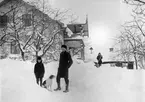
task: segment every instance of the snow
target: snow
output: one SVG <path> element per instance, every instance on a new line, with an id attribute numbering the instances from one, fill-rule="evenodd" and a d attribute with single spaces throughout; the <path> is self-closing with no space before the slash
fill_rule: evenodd
<path id="1" fill-rule="evenodd" d="M 34 63 L 28 62 L 30 61 L 24 61 L 26 62 L 16 60 L 8 59 L 0 60 L 0 67 L 1 89 L 1 102 L 144 102 L 145 100 L 144 95 L 145 97 L 145 80 L 144 78 L 145 74 L 144 70 L 129 70 L 126 68 L 115 67 L 111 67 L 108 65 L 103 65 L 99 68 L 95 67 L 93 62 L 91 61 L 87 63 L 85 63 L 74 58 L 74 62 L 69 71 L 70 83 L 70 92 L 66 93 L 61 92 L 63 91 L 54 92 L 50 92 L 43 88 L 42 88 L 36 84 L 35 77 L 33 73 Z M 45 64 L 45 70 L 46 72 L 44 78 L 45 79 L 51 74 L 52 74 L 56 75 L 58 66 L 58 62 L 52 62 L 48 64 Z M 64 90 L 65 86 L 64 80 L 62 78 L 61 82 L 62 90 Z M 52 89 L 56 88 L 56 82 L 54 79 Z"/>
<path id="2" fill-rule="evenodd" d="M 67 27 L 66 26 L 66 31 L 68 36 L 71 37 L 73 34 L 73 32 Z"/>

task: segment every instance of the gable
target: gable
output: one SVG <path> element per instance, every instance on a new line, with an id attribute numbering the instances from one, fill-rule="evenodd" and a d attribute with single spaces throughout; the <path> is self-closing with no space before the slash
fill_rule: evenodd
<path id="1" fill-rule="evenodd" d="M 1 7 L 5 5 L 11 1 L 23 1 L 21 0 L 2 0 L 4 1 L 0 2 L 0 7 Z"/>
<path id="2" fill-rule="evenodd" d="M 81 33 L 81 32 L 83 29 L 84 24 L 70 24 L 66 26 L 74 33 Z"/>

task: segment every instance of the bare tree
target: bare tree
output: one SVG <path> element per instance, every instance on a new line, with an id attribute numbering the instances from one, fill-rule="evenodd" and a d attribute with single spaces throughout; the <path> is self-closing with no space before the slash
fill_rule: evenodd
<path id="1" fill-rule="evenodd" d="M 55 14 L 52 19 L 51 17 L 54 12 L 53 13 L 51 8 L 50 8 L 44 11 L 44 7 L 43 5 L 43 10 L 41 11 L 37 9 L 36 8 L 34 4 L 34 8 L 30 11 L 32 11 L 32 22 L 34 38 L 30 41 L 32 42 L 28 44 L 27 49 L 32 49 L 30 50 L 36 53 L 36 58 L 38 55 L 42 57 L 46 54 L 48 53 L 52 55 L 56 52 L 60 50 L 58 49 L 56 49 L 56 44 L 62 44 L 63 42 L 62 34 L 65 29 L 64 30 L 63 23 L 59 22 L 64 18 L 62 17 L 59 18 L 59 16 L 63 14 L 63 12 Z M 47 11 L 47 14 L 45 14 L 45 11 Z M 55 20 L 58 19 L 60 20 Z M 38 16 L 39 14 L 39 18 Z M 38 53 L 42 53 L 40 54 Z"/>
<path id="2" fill-rule="evenodd" d="M 144 32 L 145 26 L 145 2 L 142 0 L 124 0 L 125 3 L 133 6 L 134 8 L 132 10 L 132 15 L 131 15 L 133 19 L 132 20 L 132 21 L 125 22 L 123 26 L 121 27 L 124 28 L 120 31 L 121 33 L 121 35 L 119 35 L 118 40 L 117 38 L 119 44 L 123 46 L 121 46 L 119 47 L 121 48 L 116 51 L 120 57 L 121 55 L 122 59 L 124 57 L 126 59 L 134 58 L 136 66 L 136 69 L 138 69 L 138 66 L 142 66 L 142 68 L 144 67 L 143 62 L 143 61 L 145 58 L 145 51 L 144 47 L 145 47 L 144 45 L 145 41 L 145 30 Z M 130 58 L 127 58 L 128 57 Z"/>
<path id="3" fill-rule="evenodd" d="M 140 4 L 142 5 L 145 4 L 145 1 L 141 0 L 124 0 L 125 3 L 133 5 Z"/>
<path id="4" fill-rule="evenodd" d="M 70 9 L 63 9 L 53 8 L 49 2 L 48 0 L 32 0 L 28 2 L 30 4 L 35 6 L 35 8 L 36 8 L 43 12 L 53 19 L 54 20 L 56 20 L 60 22 L 74 23 L 75 22 L 78 20 L 78 16 L 75 15 L 75 13 L 74 15 Z"/>
<path id="5" fill-rule="evenodd" d="M 125 57 L 125 59 L 131 59 L 127 57 L 129 57 L 134 58 L 136 66 L 136 69 L 138 69 L 139 58 L 140 56 L 144 56 L 145 58 L 144 45 L 144 39 L 145 37 L 143 29 L 144 25 L 143 20 L 134 18 L 134 20 L 129 22 L 127 22 L 122 26 L 123 28 L 121 31 L 121 35 L 119 35 L 118 40 L 120 45 L 123 45 L 121 46 L 120 46 L 120 50 L 118 50 L 118 54 L 121 56 L 123 57 L 121 58 Z"/>
<path id="6" fill-rule="evenodd" d="M 25 49 L 26 51 L 25 47 L 28 43 L 32 37 L 33 36 L 29 36 L 25 35 L 28 33 L 26 32 L 25 31 L 25 26 L 23 22 L 22 21 L 22 16 L 20 12 L 24 11 L 23 10 L 22 8 L 23 4 L 19 4 L 18 1 L 14 1 L 16 2 L 10 4 L 8 8 L 9 8 L 9 11 L 7 12 L 0 12 L 4 14 L 2 15 L 5 16 L 6 14 L 6 18 L 8 15 L 9 19 L 7 25 L 8 26 L 6 26 L 1 30 L 2 34 L 1 38 L 0 39 L 1 42 L 0 45 L 3 45 L 5 43 L 14 43 L 14 45 L 12 46 L 18 47 L 21 53 L 22 59 L 25 60 L 24 57 Z"/>
<path id="7" fill-rule="evenodd" d="M 35 35 L 35 41 L 34 39 L 30 45 L 29 43 L 29 48 L 32 48 L 35 53 L 36 51 L 36 55 L 37 57 L 39 52 L 40 52 L 39 56 L 43 56 L 47 54 L 54 55 L 55 52 L 59 52 L 60 49 L 52 48 L 57 46 L 55 45 L 57 44 L 61 44 L 63 39 L 61 34 L 64 33 L 64 32 L 66 28 L 62 22 L 61 24 L 61 22 L 69 19 L 70 17 L 68 16 L 69 12 L 69 10 L 63 10 L 55 8 L 55 9 L 48 6 L 50 4 L 44 5 L 46 4 L 45 0 L 43 0 L 41 3 L 37 1 L 34 1 L 30 3 L 30 4 L 34 6 L 33 13 L 33 28 L 34 28 L 33 32 Z M 40 18 L 37 18 L 37 15 L 39 11 L 44 13 L 40 13 Z M 37 27 L 39 25 L 42 27 Z M 37 10 L 35 9 L 36 7 L 37 9 Z"/>
<path id="8" fill-rule="evenodd" d="M 78 18 L 78 16 L 73 15 L 75 14 L 70 14 L 72 15 L 69 15 L 70 20 L 68 22 L 71 24 L 73 24 L 77 22 Z"/>

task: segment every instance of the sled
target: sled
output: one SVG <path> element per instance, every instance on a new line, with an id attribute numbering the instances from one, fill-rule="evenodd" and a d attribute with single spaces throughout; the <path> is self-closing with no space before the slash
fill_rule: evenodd
<path id="1" fill-rule="evenodd" d="M 93 63 L 95 63 L 94 67 L 95 65 L 98 69 L 99 65 L 97 62 L 95 62 Z"/>

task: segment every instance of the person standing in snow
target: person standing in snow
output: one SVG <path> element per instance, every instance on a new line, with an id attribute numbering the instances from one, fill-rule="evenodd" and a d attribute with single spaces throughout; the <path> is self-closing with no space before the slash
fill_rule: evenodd
<path id="1" fill-rule="evenodd" d="M 98 52 L 97 61 L 98 59 L 99 68 L 101 66 L 103 57 L 100 52 L 99 54 Z"/>
<path id="2" fill-rule="evenodd" d="M 59 65 L 56 79 L 57 83 L 57 88 L 53 90 L 56 91 L 61 90 L 60 83 L 60 79 L 63 78 L 64 78 L 66 84 L 66 88 L 65 91 L 62 92 L 68 92 L 69 91 L 68 86 L 69 88 L 69 81 L 68 77 L 69 69 L 71 66 L 73 62 L 73 61 L 70 54 L 67 50 L 67 46 L 66 45 L 62 45 L 61 47 L 62 51 L 60 54 Z"/>
<path id="3" fill-rule="evenodd" d="M 38 86 L 40 81 L 40 86 L 42 86 L 43 78 L 45 72 L 44 63 L 43 65 L 42 60 L 40 56 L 38 56 L 37 59 L 37 61 L 34 68 L 34 72 L 36 79 L 37 85 L 38 83 Z"/>

